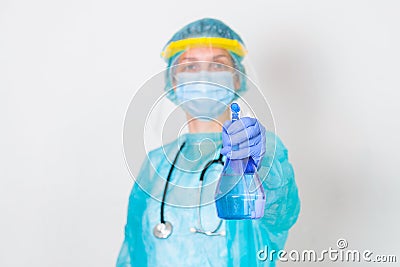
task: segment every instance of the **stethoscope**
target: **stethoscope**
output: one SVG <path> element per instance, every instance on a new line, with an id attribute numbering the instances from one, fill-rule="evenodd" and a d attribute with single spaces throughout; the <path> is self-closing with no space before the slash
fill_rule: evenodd
<path id="1" fill-rule="evenodd" d="M 175 169 L 175 165 L 180 153 L 185 145 L 185 141 L 181 146 L 173 161 L 167 177 L 162 199 L 160 211 L 160 223 L 156 224 L 153 230 L 154 236 L 161 239 L 166 239 L 171 235 L 173 228 L 172 224 L 164 219 L 164 210 L 166 194 L 168 187 L 169 182 L 171 178 L 173 170 Z M 219 164 L 224 165 L 221 153 L 218 159 L 211 160 L 206 164 L 201 173 L 199 181 L 199 194 L 198 218 L 197 227 L 191 227 L 190 230 L 193 233 L 199 233 L 204 234 L 208 236 L 225 236 L 225 231 L 216 232 L 220 229 L 222 224 L 223 220 L 220 220 L 218 226 L 212 231 L 207 231 L 202 227 L 201 216 L 201 211 L 200 207 L 201 203 L 201 199 L 202 187 L 204 179 L 204 176 L 210 166 L 211 167 L 215 162 Z"/>

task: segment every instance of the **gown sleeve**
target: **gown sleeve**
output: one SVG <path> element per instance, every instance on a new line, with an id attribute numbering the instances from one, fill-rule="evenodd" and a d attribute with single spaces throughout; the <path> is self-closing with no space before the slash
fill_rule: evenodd
<path id="1" fill-rule="evenodd" d="M 275 145 L 275 149 L 271 148 L 267 148 L 267 152 L 262 161 L 262 164 L 260 172 L 260 178 L 263 179 L 263 183 L 266 196 L 266 203 L 263 222 L 267 227 L 269 231 L 276 232 L 288 231 L 296 222 L 300 211 L 300 200 L 298 195 L 298 191 L 292 166 L 288 159 L 288 151 L 278 136 L 272 133 L 267 133 L 267 145 L 271 146 Z"/>
<path id="2" fill-rule="evenodd" d="M 133 185 L 129 198 L 127 221 L 124 230 L 124 240 L 120 250 L 116 265 L 118 267 L 146 266 L 146 259 L 144 249 L 143 243 L 142 218 L 144 213 L 146 197 L 145 193 L 140 187 L 138 183 L 141 179 L 146 179 L 150 173 L 150 165 L 147 156 Z"/>

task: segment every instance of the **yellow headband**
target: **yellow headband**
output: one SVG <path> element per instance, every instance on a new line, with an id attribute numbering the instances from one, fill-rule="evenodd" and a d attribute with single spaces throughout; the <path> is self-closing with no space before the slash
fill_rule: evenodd
<path id="1" fill-rule="evenodd" d="M 200 37 L 196 38 L 190 38 L 176 41 L 172 42 L 162 51 L 161 56 L 165 59 L 169 59 L 177 53 L 186 49 L 189 47 L 200 46 L 210 46 L 222 48 L 230 51 L 242 57 L 247 54 L 247 51 L 239 41 L 231 39 L 226 38 L 212 37 Z"/>

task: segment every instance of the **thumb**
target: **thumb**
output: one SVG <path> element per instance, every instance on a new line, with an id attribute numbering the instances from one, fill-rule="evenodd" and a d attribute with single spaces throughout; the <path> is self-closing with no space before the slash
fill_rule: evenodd
<path id="1" fill-rule="evenodd" d="M 225 121 L 222 127 L 223 127 L 223 131 L 227 132 L 227 130 L 230 126 L 232 123 L 232 121 L 230 120 L 226 120 L 228 121 Z"/>

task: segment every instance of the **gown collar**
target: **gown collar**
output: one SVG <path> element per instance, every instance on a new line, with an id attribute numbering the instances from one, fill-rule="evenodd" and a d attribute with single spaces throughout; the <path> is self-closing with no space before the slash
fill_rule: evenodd
<path id="1" fill-rule="evenodd" d="M 209 140 L 209 141 L 218 142 L 222 141 L 222 133 L 220 132 L 202 132 L 200 133 L 187 133 L 182 136 L 182 141 L 184 141 L 189 144 L 194 144 Z"/>

